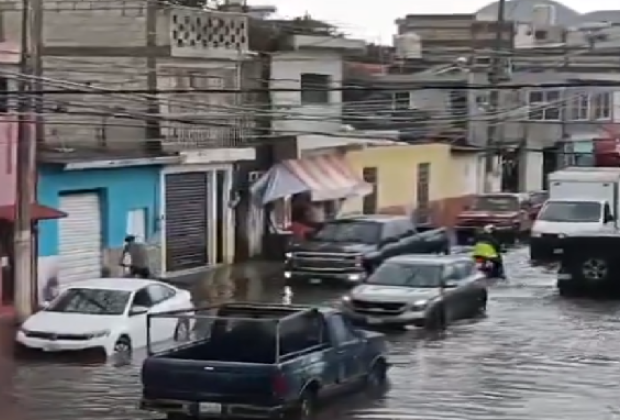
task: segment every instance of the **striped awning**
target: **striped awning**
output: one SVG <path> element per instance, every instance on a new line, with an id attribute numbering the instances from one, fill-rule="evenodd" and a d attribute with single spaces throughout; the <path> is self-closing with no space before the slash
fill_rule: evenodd
<path id="1" fill-rule="evenodd" d="M 251 189 L 252 193 L 264 204 L 296 194 L 306 192 L 310 193 L 313 201 L 326 201 L 366 195 L 372 192 L 373 186 L 363 181 L 351 168 L 342 155 L 327 154 L 313 157 L 295 160 L 286 160 L 275 165 L 254 184 Z"/>

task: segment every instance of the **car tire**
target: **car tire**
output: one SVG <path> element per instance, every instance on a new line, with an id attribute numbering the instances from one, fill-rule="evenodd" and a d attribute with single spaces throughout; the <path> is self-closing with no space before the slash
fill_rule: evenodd
<path id="1" fill-rule="evenodd" d="M 476 306 L 475 311 L 475 316 L 483 316 L 487 313 L 488 293 L 484 292 L 479 295 Z"/>
<path id="2" fill-rule="evenodd" d="M 124 335 L 123 334 L 116 342 L 114 346 L 114 353 L 117 354 L 129 354 L 129 356 L 132 352 L 132 344 L 130 338 Z"/>
<path id="3" fill-rule="evenodd" d="M 316 390 L 312 389 L 306 389 L 297 401 L 294 407 L 288 414 L 285 418 L 287 420 L 310 420 L 314 419 L 316 413 L 317 403 L 317 394 Z"/>
<path id="4" fill-rule="evenodd" d="M 176 341 L 187 341 L 191 338 L 190 323 L 188 319 L 179 320 L 175 328 L 173 339 Z"/>
<path id="5" fill-rule="evenodd" d="M 445 309 L 445 305 L 438 305 L 429 315 L 425 321 L 425 329 L 433 331 L 442 331 L 446 329 L 447 325 L 447 318 Z"/>
<path id="6" fill-rule="evenodd" d="M 378 359 L 378 360 L 374 362 L 366 378 L 366 384 L 368 388 L 375 389 L 379 389 L 385 386 L 387 382 L 387 365 L 386 361 L 382 359 Z"/>

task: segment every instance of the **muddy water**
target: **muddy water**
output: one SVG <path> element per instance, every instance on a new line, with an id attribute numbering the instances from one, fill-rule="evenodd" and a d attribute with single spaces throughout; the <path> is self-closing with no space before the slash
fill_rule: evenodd
<path id="1" fill-rule="evenodd" d="M 427 336 L 414 332 L 390 336 L 393 367 L 391 371 L 392 387 L 383 397 L 350 399 L 332 408 L 323 415 L 325 420 L 340 419 L 510 420 L 531 419 L 545 420 L 598 419 L 620 418 L 620 357 L 617 344 L 620 338 L 620 304 L 598 302 L 561 300 L 555 294 L 553 276 L 527 266 L 527 250 L 518 250 L 507 256 L 511 285 L 497 287 L 492 292 L 487 319 L 455 325 L 443 336 Z M 139 359 L 133 366 L 117 367 L 106 365 L 55 364 L 50 362 L 20 362 L 16 373 L 14 390 L 23 420 L 95 419 L 110 420 L 153 418 L 135 409 L 139 393 Z M 338 299 L 339 291 L 295 289 L 294 300 L 302 302 L 322 302 Z M 276 279 L 271 279 L 262 286 L 262 299 L 280 299 L 280 287 Z"/>

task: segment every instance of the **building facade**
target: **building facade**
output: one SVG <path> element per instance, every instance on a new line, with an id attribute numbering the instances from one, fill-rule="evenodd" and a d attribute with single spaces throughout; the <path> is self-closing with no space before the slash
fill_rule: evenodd
<path id="1" fill-rule="evenodd" d="M 45 94 L 43 128 L 38 136 L 41 183 L 51 187 L 41 192 L 46 200 L 74 210 L 62 222 L 47 224 L 43 229 L 42 260 L 55 259 L 56 263 L 43 263 L 40 272 L 42 281 L 56 276 L 61 283 L 107 272 L 117 273 L 118 239 L 134 231 L 152 247 L 152 269 L 163 276 L 175 276 L 208 269 L 214 265 L 233 261 L 234 244 L 225 238 L 234 228 L 234 219 L 227 216 L 234 205 L 234 166 L 237 160 L 254 159 L 254 148 L 245 146 L 246 124 L 250 119 L 240 102 L 240 70 L 249 50 L 248 17 L 244 13 L 194 9 L 149 1 L 115 2 L 108 4 L 87 0 L 44 2 L 42 16 L 42 64 L 39 90 L 81 90 L 81 95 Z M 89 206 L 91 215 L 101 221 L 84 227 L 92 230 L 81 239 L 89 240 L 89 267 L 75 268 L 69 255 L 77 251 L 65 247 L 65 230 L 79 222 L 84 213 L 80 206 Z M 2 2 L 3 39 L 19 40 L 20 20 L 14 18 L 22 3 L 18 2 Z M 143 93 L 121 94 L 118 90 L 159 91 L 157 95 Z M 62 191 L 61 198 L 54 198 L 54 191 Z M 113 183 L 125 181 L 124 187 Z"/>
<path id="2" fill-rule="evenodd" d="M 39 222 L 39 244 L 38 277 L 41 297 L 46 297 L 55 286 L 104 275 L 123 275 L 121 253 L 126 235 L 135 235 L 138 240 L 151 245 L 150 260 L 152 271 L 160 272 L 160 213 L 159 209 L 160 193 L 160 166 L 153 165 L 106 169 L 76 169 L 53 165 L 40 166 L 39 185 L 39 202 L 63 211 L 67 216 L 59 220 Z"/>
<path id="3" fill-rule="evenodd" d="M 393 214 L 412 214 L 419 223 L 431 224 L 436 226 L 451 225 L 455 217 L 472 196 L 484 190 L 484 168 L 479 148 L 456 147 L 445 144 L 420 144 L 416 145 L 396 144 L 396 145 L 371 147 L 347 153 L 347 159 L 359 175 L 374 186 L 373 193 L 363 197 L 347 200 L 343 208 L 343 213 L 358 214 L 388 213 Z"/>

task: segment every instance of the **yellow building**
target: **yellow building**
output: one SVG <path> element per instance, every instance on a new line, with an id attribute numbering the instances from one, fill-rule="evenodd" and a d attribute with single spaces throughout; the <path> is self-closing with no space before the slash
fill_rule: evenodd
<path id="1" fill-rule="evenodd" d="M 434 223 L 444 223 L 444 213 L 454 213 L 446 206 L 453 207 L 452 202 L 456 203 L 464 196 L 474 194 L 479 190 L 479 156 L 477 152 L 463 148 L 454 148 L 447 144 L 434 143 L 430 144 L 376 146 L 348 152 L 347 161 L 366 181 L 375 185 L 375 193 L 363 198 L 346 200 L 342 210 L 342 214 L 369 213 L 385 213 L 408 214 L 414 209 L 428 209 L 430 221 Z"/>

